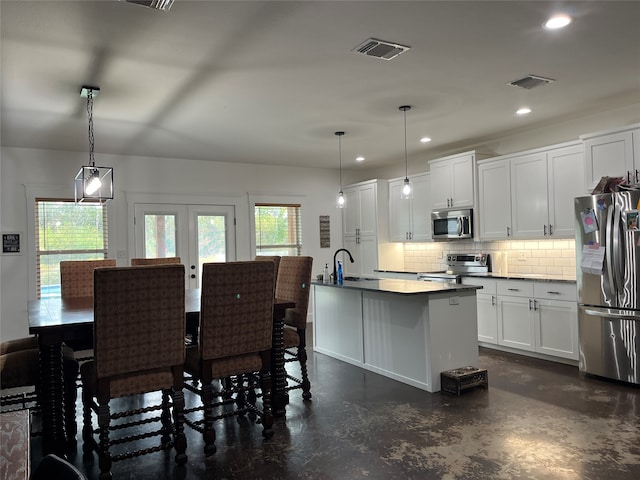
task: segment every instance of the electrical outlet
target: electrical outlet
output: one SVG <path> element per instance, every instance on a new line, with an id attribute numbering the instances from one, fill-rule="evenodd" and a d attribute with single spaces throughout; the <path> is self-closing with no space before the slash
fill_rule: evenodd
<path id="1" fill-rule="evenodd" d="M 449 298 L 449 305 L 459 305 L 460 299 L 460 297 L 458 296 L 453 296 Z"/>

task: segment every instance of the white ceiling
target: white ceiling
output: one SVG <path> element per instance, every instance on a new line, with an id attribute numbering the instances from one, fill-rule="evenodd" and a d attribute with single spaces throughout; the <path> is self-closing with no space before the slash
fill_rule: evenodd
<path id="1" fill-rule="evenodd" d="M 288 165 L 338 167 L 338 144 L 333 132 L 343 129 L 343 167 L 353 166 L 355 155 L 365 155 L 368 168 L 404 162 L 403 117 L 399 105 L 413 105 L 407 116 L 409 158 L 466 147 L 482 140 L 605 109 L 640 103 L 640 1 L 581 1 L 577 2 L 509 1 L 198 1 L 176 0 L 170 12 L 161 12 L 118 1 L 0 1 L 2 90 L 1 121 L 2 146 L 88 151 L 86 101 L 78 95 L 83 84 L 101 87 L 94 104 L 96 162 L 100 153 Z M 370 37 L 411 46 L 410 50 L 389 62 L 355 53 L 351 49 Z M 557 79 L 554 83 L 530 91 L 505 84 L 529 73 Z M 540 26 L 549 15 L 561 10 L 574 15 L 573 23 L 561 31 L 547 31 Z M 526 104 L 534 110 L 528 117 L 515 117 L 515 109 Z M 417 142 L 423 134 L 434 138 L 430 145 Z"/>

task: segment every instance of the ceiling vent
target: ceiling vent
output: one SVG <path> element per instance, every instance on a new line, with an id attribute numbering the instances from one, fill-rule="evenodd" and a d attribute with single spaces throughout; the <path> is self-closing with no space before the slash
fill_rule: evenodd
<path id="1" fill-rule="evenodd" d="M 120 0 L 126 2 L 135 4 L 150 8 L 156 9 L 164 11 L 169 11 L 172 5 L 174 0 Z"/>
<path id="2" fill-rule="evenodd" d="M 405 52 L 411 47 L 371 38 L 370 38 L 359 45 L 352 49 L 352 51 L 374 57 L 386 60 L 390 60 Z"/>
<path id="3" fill-rule="evenodd" d="M 520 87 L 526 89 L 531 89 L 554 82 L 556 80 L 552 79 L 534 75 L 528 75 L 524 77 L 507 83 L 509 85 Z"/>

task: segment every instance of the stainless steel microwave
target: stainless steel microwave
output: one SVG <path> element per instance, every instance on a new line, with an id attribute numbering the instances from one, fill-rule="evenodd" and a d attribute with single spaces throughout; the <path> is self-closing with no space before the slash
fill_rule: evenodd
<path id="1" fill-rule="evenodd" d="M 431 214 L 432 238 L 436 240 L 473 239 L 473 209 L 457 209 L 455 210 L 447 210 L 433 211 Z"/>

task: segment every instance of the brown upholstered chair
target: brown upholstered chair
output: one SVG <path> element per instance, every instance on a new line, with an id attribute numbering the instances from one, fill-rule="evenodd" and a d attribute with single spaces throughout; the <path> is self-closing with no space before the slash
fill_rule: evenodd
<path id="1" fill-rule="evenodd" d="M 102 260 L 93 260 L 63 261 L 60 262 L 61 298 L 83 297 L 92 297 L 94 294 L 94 270 L 99 267 L 116 267 L 116 259 L 106 259 Z"/>
<path id="2" fill-rule="evenodd" d="M 96 269 L 94 285 L 94 360 L 81 365 L 83 410 L 84 414 L 83 439 L 83 452 L 88 457 L 94 451 L 98 453 L 101 480 L 110 479 L 111 462 L 174 447 L 176 451 L 175 461 L 179 464 L 186 463 L 186 440 L 183 427 L 184 407 L 183 383 L 185 312 L 184 265 L 179 264 L 169 265 L 145 266 Z M 155 409 L 161 410 L 160 416 L 153 419 L 162 421 L 160 430 L 140 432 L 140 421 L 136 425 L 135 436 L 110 439 L 110 423 L 113 419 L 150 412 Z M 109 400 L 162 390 L 162 405 L 154 408 L 146 407 L 143 413 L 139 410 L 111 413 Z M 145 448 L 111 455 L 110 446 L 127 441 L 152 437 L 161 434 L 161 445 Z M 98 416 L 98 442 L 94 437 L 92 422 L 93 412 Z"/>
<path id="3" fill-rule="evenodd" d="M 0 396 L 0 404 L 4 410 L 10 410 L 18 408 L 32 408 L 37 406 L 37 396 L 40 380 L 38 341 L 36 337 L 27 337 L 19 339 L 6 341 L 0 344 L 0 390 L 15 389 L 13 393 Z M 65 426 L 70 442 L 75 443 L 75 436 L 77 431 L 75 415 L 75 409 L 77 391 L 76 382 L 79 367 L 72 350 L 68 347 L 63 347 L 63 369 L 65 393 L 64 397 L 66 406 L 65 413 Z"/>
<path id="4" fill-rule="evenodd" d="M 274 267 L 267 262 L 247 262 L 207 263 L 203 265 L 202 278 L 200 324 L 200 340 L 198 346 L 187 348 L 185 371 L 202 384 L 201 389 L 187 382 L 184 387 L 201 396 L 203 406 L 186 410 L 190 414 L 204 409 L 204 419 L 195 421 L 187 414 L 185 423 L 203 434 L 205 456 L 216 452 L 214 421 L 219 419 L 251 412 L 260 416 L 263 424 L 263 436 L 269 439 L 272 435 L 270 356 L 272 333 L 274 289 Z M 262 409 L 257 408 L 254 388 L 259 385 L 262 389 Z M 214 391 L 213 382 L 219 378 L 227 388 Z M 216 414 L 216 408 L 227 411 Z M 225 382 L 230 377 L 233 381 Z"/>
<path id="5" fill-rule="evenodd" d="M 131 258 L 131 266 L 148 265 L 175 264 L 179 264 L 182 263 L 180 257 L 167 257 L 163 258 Z"/>
<path id="6" fill-rule="evenodd" d="M 280 256 L 256 256 L 255 259 L 257 261 L 272 261 L 274 264 L 275 269 L 274 273 L 275 273 L 274 281 L 277 281 L 278 271 L 279 270 Z"/>
<path id="7" fill-rule="evenodd" d="M 306 364 L 307 360 L 306 343 L 305 336 L 312 266 L 313 258 L 308 256 L 283 256 L 280 260 L 276 285 L 276 298 L 293 301 L 297 306 L 286 310 L 285 317 L 284 341 L 285 351 L 285 363 L 296 361 L 300 363 L 301 379 L 287 373 L 288 384 L 287 391 L 295 389 L 302 389 L 303 399 L 307 400 L 311 398 L 310 385 Z M 297 348 L 294 353 L 293 348 Z"/>

